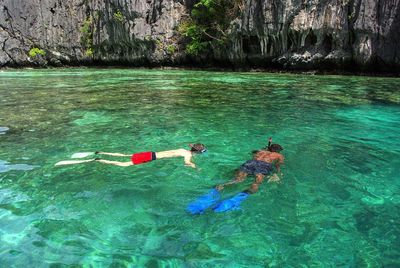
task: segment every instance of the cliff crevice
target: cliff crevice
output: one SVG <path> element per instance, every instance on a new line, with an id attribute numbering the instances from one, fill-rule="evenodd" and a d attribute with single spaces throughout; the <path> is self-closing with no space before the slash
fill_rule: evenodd
<path id="1" fill-rule="evenodd" d="M 210 50 L 202 55 L 192 56 L 184 49 L 187 39 L 179 30 L 180 25 L 191 17 L 191 12 L 197 2 L 192 0 L 73 0 L 69 1 L 49 0 L 0 0 L 0 66 L 33 66 L 93 64 L 122 64 L 146 66 L 153 65 L 186 65 L 193 64 L 234 66 L 269 67 L 292 69 L 346 69 L 379 71 L 394 70 L 398 72 L 400 65 L 400 0 L 263 0 L 235 1 L 239 12 L 232 20 L 226 32 L 228 39 L 223 45 L 210 43 Z M 34 48 L 44 53 L 30 53 Z"/>

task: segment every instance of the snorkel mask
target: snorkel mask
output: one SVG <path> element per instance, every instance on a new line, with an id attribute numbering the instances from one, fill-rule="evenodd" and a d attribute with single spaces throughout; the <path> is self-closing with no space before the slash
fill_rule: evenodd
<path id="1" fill-rule="evenodd" d="M 205 144 L 197 143 L 195 144 L 189 144 L 190 148 L 191 146 L 191 151 L 199 153 L 203 153 L 207 152 L 207 150 L 205 146 L 203 145 Z"/>

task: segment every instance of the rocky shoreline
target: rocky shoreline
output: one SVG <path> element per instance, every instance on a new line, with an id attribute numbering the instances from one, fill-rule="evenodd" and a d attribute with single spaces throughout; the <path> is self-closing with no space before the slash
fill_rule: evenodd
<path id="1" fill-rule="evenodd" d="M 211 66 L 207 67 L 191 66 L 144 66 L 122 65 L 65 65 L 63 66 L 28 66 L 6 67 L 1 67 L 0 71 L 27 70 L 46 70 L 69 69 L 125 69 L 129 68 L 133 70 L 139 69 L 156 70 L 179 70 L 202 71 L 225 72 L 245 72 L 254 73 L 289 74 L 312 75 L 325 75 L 356 76 L 383 77 L 391 77 L 396 78 L 400 77 L 400 74 L 397 70 L 384 72 L 362 71 L 357 70 L 353 71 L 340 69 L 323 70 L 319 69 L 301 69 L 293 70 L 274 68 L 239 68 L 223 67 Z"/>

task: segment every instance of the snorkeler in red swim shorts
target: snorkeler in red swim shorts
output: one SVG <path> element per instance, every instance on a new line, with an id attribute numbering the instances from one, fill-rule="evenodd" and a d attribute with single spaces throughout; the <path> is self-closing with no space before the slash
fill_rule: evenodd
<path id="1" fill-rule="evenodd" d="M 127 166 L 142 164 L 148 162 L 153 161 L 157 159 L 177 157 L 183 157 L 185 165 L 195 168 L 196 167 L 192 160 L 193 154 L 198 153 L 202 153 L 207 150 L 203 144 L 198 143 L 196 144 L 189 144 L 191 150 L 182 149 L 168 150 L 170 151 L 152 152 L 151 151 L 145 152 L 135 153 L 131 155 L 126 154 L 114 153 L 100 152 L 96 152 L 97 155 L 106 155 L 122 157 L 130 157 L 132 161 L 126 162 L 114 161 L 106 160 L 98 158 L 92 160 L 94 161 L 106 164 L 109 164 L 126 167 Z"/>

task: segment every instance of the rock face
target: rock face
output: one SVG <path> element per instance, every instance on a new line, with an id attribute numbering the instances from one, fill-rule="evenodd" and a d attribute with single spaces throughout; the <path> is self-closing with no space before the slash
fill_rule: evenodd
<path id="1" fill-rule="evenodd" d="M 207 58 L 197 59 L 185 54 L 183 39 L 177 30 L 181 22 L 188 17 L 195 1 L 191 0 L 72 0 L 68 1 L 54 0 L 0 0 L 0 66 L 47 66 L 105 64 L 124 64 L 145 66 L 154 65 L 215 64 L 260 67 L 272 67 L 292 69 L 311 69 L 348 68 L 358 70 L 391 71 L 400 69 L 400 0 L 242 0 L 241 13 L 230 25 L 229 42 L 224 49 L 215 48 Z M 33 48 L 43 50 L 42 54 L 31 53 Z"/>

